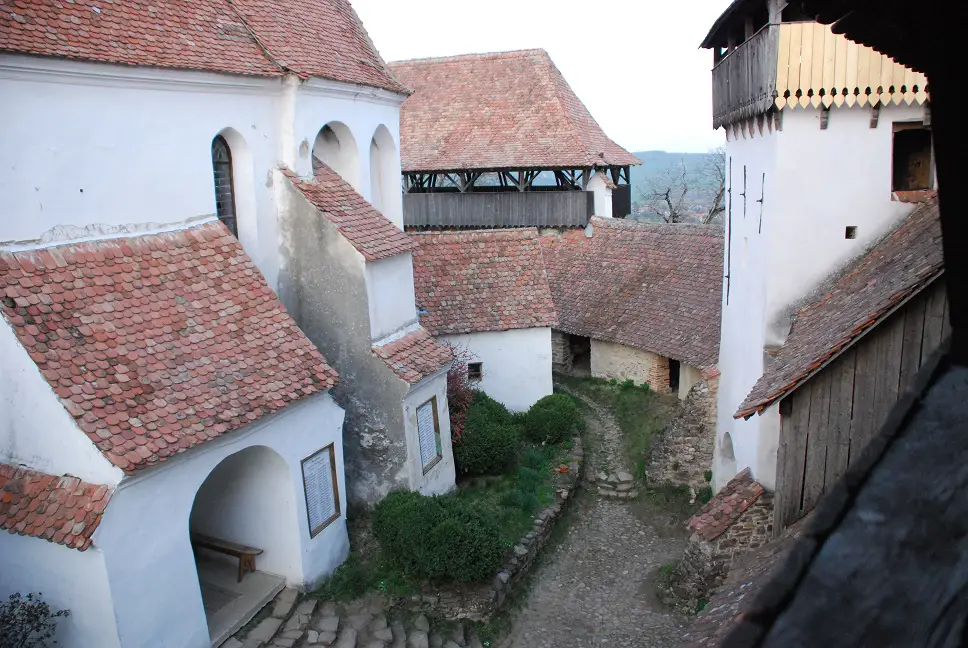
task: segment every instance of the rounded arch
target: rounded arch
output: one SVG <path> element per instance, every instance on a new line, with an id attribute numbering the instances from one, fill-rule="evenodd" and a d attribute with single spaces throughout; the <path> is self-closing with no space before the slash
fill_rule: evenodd
<path id="1" fill-rule="evenodd" d="M 718 483 L 724 484 L 735 476 L 736 472 L 736 462 L 732 439 L 730 433 L 726 431 L 720 441 L 718 456 L 719 477 L 717 479 Z"/>
<path id="2" fill-rule="evenodd" d="M 268 446 L 250 446 L 226 457 L 214 467 L 197 490 L 189 517 L 189 532 L 258 548 L 264 551 L 256 559 L 257 570 L 286 577 L 289 582 L 302 582 L 302 566 L 300 544 L 300 527 L 290 469 L 284 458 Z M 200 582 L 205 582 L 206 571 L 225 569 L 225 556 L 202 550 L 195 555 Z M 231 563 L 227 568 L 234 569 L 238 563 Z"/>
<path id="3" fill-rule="evenodd" d="M 329 166 L 358 191 L 360 190 L 359 167 L 359 151 L 357 143 L 350 129 L 343 122 L 334 121 L 328 123 L 321 128 L 314 141 L 312 152 L 312 161 L 314 176 L 322 164 Z"/>
<path id="4" fill-rule="evenodd" d="M 371 203 L 390 220 L 402 228 L 402 191 L 400 182 L 399 157 L 394 139 L 385 125 L 380 124 L 375 131 L 371 139 L 369 153 Z"/>
<path id="5" fill-rule="evenodd" d="M 252 153 L 244 137 L 235 128 L 227 127 L 218 132 L 212 140 L 213 173 L 215 178 L 216 214 L 248 250 L 254 250 L 258 239 L 254 176 Z M 221 150 L 223 146 L 228 148 L 226 152 Z M 225 171 L 227 163 L 229 172 Z"/>

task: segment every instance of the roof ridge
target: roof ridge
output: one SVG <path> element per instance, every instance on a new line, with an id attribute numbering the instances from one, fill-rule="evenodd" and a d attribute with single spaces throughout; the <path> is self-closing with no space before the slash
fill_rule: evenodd
<path id="1" fill-rule="evenodd" d="M 543 54 L 547 56 L 547 51 L 542 48 L 532 48 L 530 49 L 505 50 L 485 52 L 460 54 L 447 56 L 429 57 L 405 59 L 394 61 L 390 61 L 387 65 L 391 66 L 398 65 L 412 65 L 444 63 L 454 61 L 497 59 L 504 58 L 514 58 L 537 54 Z"/>

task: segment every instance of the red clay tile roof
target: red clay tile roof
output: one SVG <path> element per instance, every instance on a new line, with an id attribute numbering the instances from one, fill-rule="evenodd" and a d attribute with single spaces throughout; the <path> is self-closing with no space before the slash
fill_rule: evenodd
<path id="1" fill-rule="evenodd" d="M 718 358 L 723 268 L 723 233 L 719 227 L 681 224 L 648 224 L 596 217 L 591 220 L 593 231 L 590 239 L 581 228 L 539 238 L 558 317 L 558 328 L 566 332 L 643 349 L 701 368 L 716 364 Z"/>
<path id="2" fill-rule="evenodd" d="M 335 225 L 342 235 L 370 262 L 412 250 L 415 244 L 406 234 L 379 212 L 337 173 L 325 164 L 320 164 L 315 170 L 315 180 L 301 179 L 290 170 L 283 167 L 282 171 L 302 194 Z"/>
<path id="3" fill-rule="evenodd" d="M 409 384 L 413 385 L 418 383 L 424 378 L 437 372 L 450 364 L 453 358 L 451 349 L 433 338 L 426 329 L 421 327 L 396 340 L 372 348 L 373 352 L 385 362 L 397 376 Z"/>
<path id="4" fill-rule="evenodd" d="M 639 160 L 608 138 L 569 86 L 546 52 L 537 49 L 396 62 L 389 64 L 393 74 L 414 91 L 401 108 L 401 155 L 403 171 L 457 170 L 462 169 L 576 167 L 641 164 Z"/>
<path id="5" fill-rule="evenodd" d="M 772 363 L 756 383 L 734 416 L 738 418 L 755 414 L 795 390 L 819 369 L 849 347 L 855 340 L 899 304 L 922 290 L 944 270 L 940 220 L 937 203 L 933 200 L 921 205 L 899 225 L 850 266 L 825 294 L 798 312 L 790 333 Z"/>
<path id="6" fill-rule="evenodd" d="M 34 251 L 0 253 L 0 310 L 67 410 L 107 459 L 130 474 L 285 407 L 289 403 L 334 386 L 337 376 L 287 313 L 241 246 L 221 223 L 216 222 L 180 231 L 67 245 Z"/>
<path id="7" fill-rule="evenodd" d="M 92 536 L 111 497 L 111 491 L 108 486 L 87 483 L 69 475 L 59 477 L 0 463 L 0 529 L 5 529 L 10 533 L 40 538 L 83 551 L 90 546 Z"/>
<path id="8" fill-rule="evenodd" d="M 735 476 L 702 510 L 690 519 L 687 527 L 705 541 L 712 541 L 724 533 L 748 508 L 754 504 L 765 491 L 759 483 L 753 480 L 750 469 L 746 468 Z"/>
<path id="9" fill-rule="evenodd" d="M 170 0 L 152 4 L 119 0 L 0 0 L 0 51 L 6 51 L 130 65 L 188 69 L 263 76 L 278 76 L 289 70 L 304 78 L 314 76 L 401 92 L 407 91 L 389 72 L 347 0 Z"/>
<path id="10" fill-rule="evenodd" d="M 422 311 L 421 322 L 433 335 L 453 334 L 555 326 L 556 317 L 535 227 L 509 230 L 495 230 L 464 232 L 422 232 L 409 234 L 418 245 L 413 256 L 415 295 L 418 306 Z"/>

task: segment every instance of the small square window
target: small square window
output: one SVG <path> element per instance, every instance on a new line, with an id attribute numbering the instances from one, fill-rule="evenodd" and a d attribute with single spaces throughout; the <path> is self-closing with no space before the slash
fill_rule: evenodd
<path id="1" fill-rule="evenodd" d="M 856 239 L 857 231 L 857 226 L 846 226 L 845 231 L 845 239 Z"/>
<path id="2" fill-rule="evenodd" d="M 892 191 L 910 191 L 931 189 L 933 183 L 931 130 L 921 122 L 894 123 L 893 149 Z"/>
<path id="3" fill-rule="evenodd" d="M 483 375 L 483 370 L 481 362 L 475 362 L 471 363 L 468 363 L 468 380 L 476 382 L 481 380 Z"/>

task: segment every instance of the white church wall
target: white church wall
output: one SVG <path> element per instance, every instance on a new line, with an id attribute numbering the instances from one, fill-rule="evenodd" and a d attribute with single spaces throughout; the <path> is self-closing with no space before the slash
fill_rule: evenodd
<path id="1" fill-rule="evenodd" d="M 779 416 L 772 410 L 743 421 L 732 417 L 771 359 L 764 349 L 781 345 L 789 331 L 790 317 L 827 277 L 861 252 L 911 210 L 911 205 L 891 200 L 892 122 L 920 120 L 921 107 L 882 106 L 877 128 L 870 129 L 870 107 L 832 108 L 826 130 L 820 130 L 820 109 L 783 110 L 782 130 L 730 135 L 726 144 L 727 166 L 732 188 L 732 214 L 726 236 L 725 273 L 719 366 L 721 372 L 714 485 L 719 488 L 747 465 L 764 486 L 773 487 L 779 434 Z M 729 433 L 735 459 L 718 457 L 725 433 Z M 846 239 L 846 226 L 856 226 L 856 239 Z M 743 193 L 744 166 L 747 194 L 744 211 Z"/>
<path id="2" fill-rule="evenodd" d="M 524 411 L 541 398 L 553 393 L 552 370 L 551 329 L 545 327 L 441 336 L 442 340 L 459 347 L 467 349 L 472 357 L 471 362 L 482 362 L 483 376 L 478 387 L 513 411 Z"/>
<path id="3" fill-rule="evenodd" d="M 6 601 L 9 595 L 15 593 L 43 593 L 43 599 L 53 610 L 68 609 L 71 615 L 57 619 L 55 638 L 61 648 L 116 648 L 120 646 L 112 605 L 112 598 L 102 553 L 93 545 L 83 552 L 38 538 L 1 532 L 0 537 L 0 600 Z"/>
<path id="4" fill-rule="evenodd" d="M 371 338 L 375 341 L 416 322 L 417 318 L 414 297 L 412 258 L 411 252 L 406 252 L 365 264 L 364 272 L 368 302 Z"/>
<path id="5" fill-rule="evenodd" d="M 409 475 L 410 488 L 425 495 L 438 495 L 454 490 L 456 471 L 452 448 L 450 420 L 447 397 L 447 381 L 446 370 L 427 378 L 410 390 L 403 402 L 405 430 L 407 441 L 407 468 Z M 425 472 L 420 453 L 420 445 L 417 421 L 417 409 L 431 399 L 435 397 L 437 410 L 441 447 L 441 459 Z"/>
<path id="6" fill-rule="evenodd" d="M 287 464 L 290 489 L 282 508 L 294 507 L 285 516 L 294 534 L 278 529 L 264 529 L 266 520 L 258 515 L 236 520 L 236 531 L 262 538 L 265 533 L 283 533 L 298 539 L 298 543 L 279 543 L 272 548 L 285 554 L 273 562 L 291 586 L 313 586 L 344 561 L 349 549 L 345 523 L 346 504 L 342 446 L 343 412 L 327 393 L 310 397 L 260 421 L 170 459 L 123 482 L 114 495 L 93 540 L 104 553 L 122 645 L 208 648 L 209 638 L 189 535 L 189 519 L 198 490 L 221 462 L 241 450 L 261 446 L 276 452 Z M 336 452 L 337 479 L 342 515 L 314 537 L 310 538 L 300 461 L 332 443 Z M 252 501 L 249 508 L 256 511 L 278 503 L 273 493 L 273 501 Z M 260 497 L 254 488 L 245 487 L 246 496 Z M 230 466 L 230 472 L 237 472 L 241 466 Z M 257 558 L 257 569 L 266 566 Z"/>
<path id="7" fill-rule="evenodd" d="M 21 465 L 53 475 L 71 474 L 91 483 L 113 485 L 117 484 L 123 476 L 122 471 L 109 462 L 77 425 L 17 338 L 9 323 L 0 316 L 0 428 L 0 464 Z"/>

